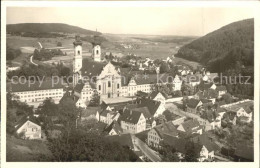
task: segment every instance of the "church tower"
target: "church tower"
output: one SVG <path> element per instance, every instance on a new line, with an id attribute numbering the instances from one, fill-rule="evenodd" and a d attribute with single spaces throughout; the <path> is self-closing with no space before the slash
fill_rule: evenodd
<path id="1" fill-rule="evenodd" d="M 95 60 L 93 61 L 101 62 L 101 41 L 99 36 L 97 34 L 96 36 L 95 34 L 94 39 L 92 43 L 92 47 L 93 45 L 92 50 L 92 58 Z"/>
<path id="2" fill-rule="evenodd" d="M 74 51 L 73 68 L 73 86 L 75 87 L 77 83 L 81 77 L 81 73 L 80 71 L 82 67 L 82 41 L 80 40 L 80 36 L 78 35 L 76 35 L 75 40 L 73 43 L 74 47 Z"/>

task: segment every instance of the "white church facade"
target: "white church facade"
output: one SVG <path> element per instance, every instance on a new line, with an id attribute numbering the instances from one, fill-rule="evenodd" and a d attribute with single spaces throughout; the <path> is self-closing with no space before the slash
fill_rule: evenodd
<path id="1" fill-rule="evenodd" d="M 156 84 L 157 78 L 157 74 L 153 74 L 149 75 L 149 78 L 145 79 L 141 77 L 138 79 L 131 76 L 125 76 L 120 72 L 120 68 L 113 65 L 111 62 L 105 63 L 101 61 L 101 44 L 93 41 L 92 55 L 92 59 L 82 59 L 82 42 L 79 36 L 76 36 L 76 39 L 74 43 L 74 47 L 73 72 L 73 94 L 77 97 L 76 101 L 76 105 L 85 109 L 94 92 L 97 92 L 102 100 L 110 98 L 120 97 L 135 96 L 138 91 L 149 93 L 153 90 L 151 90 L 152 85 Z M 177 84 L 181 84 L 179 80 Z"/>

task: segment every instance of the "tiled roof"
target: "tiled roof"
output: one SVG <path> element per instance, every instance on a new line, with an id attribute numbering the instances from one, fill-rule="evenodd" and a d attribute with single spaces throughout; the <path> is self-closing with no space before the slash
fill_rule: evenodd
<path id="1" fill-rule="evenodd" d="M 160 92 L 164 98 L 167 98 L 167 95 L 165 93 L 157 91 L 153 91 L 150 95 L 151 99 L 154 99 Z"/>
<path id="2" fill-rule="evenodd" d="M 177 137 L 178 136 L 178 132 L 176 128 L 171 121 L 170 122 L 164 123 L 159 125 L 155 127 L 154 128 L 161 138 L 165 137 L 163 136 L 166 135 Z"/>
<path id="3" fill-rule="evenodd" d="M 158 109 L 161 103 L 161 102 L 149 99 L 141 99 L 138 105 L 138 107 L 148 107 L 149 111 L 152 116 L 154 116 L 155 113 Z"/>
<path id="4" fill-rule="evenodd" d="M 112 113 L 111 112 L 112 111 L 106 110 L 104 110 L 100 112 L 100 116 L 102 116 L 106 117 L 108 113 Z M 116 112 L 112 112 L 113 113 L 114 113 Z"/>
<path id="5" fill-rule="evenodd" d="M 178 152 L 185 154 L 186 152 L 186 145 L 188 142 L 188 141 L 182 138 L 180 139 L 169 135 L 165 135 L 163 141 L 165 143 L 171 146 Z"/>
<path id="6" fill-rule="evenodd" d="M 22 83 L 18 83 L 12 82 L 9 89 L 10 89 L 11 92 L 15 92 L 32 91 L 41 90 L 56 89 L 60 89 L 64 87 L 64 85 L 62 85 L 63 81 L 62 79 L 57 80 L 59 81 L 46 80 L 41 83 L 36 81 L 29 83 L 28 81 L 23 84 Z"/>
<path id="7" fill-rule="evenodd" d="M 41 126 L 38 124 L 37 123 L 33 118 L 29 118 L 29 116 L 26 116 L 22 118 L 16 123 L 15 128 L 15 130 L 18 130 L 22 125 L 23 127 L 24 123 L 27 123 L 25 122 L 29 121 L 35 124 Z"/>
<path id="8" fill-rule="evenodd" d="M 97 62 L 90 59 L 83 59 L 82 63 L 82 67 L 81 72 L 83 77 L 87 77 L 86 76 L 90 78 L 97 76 L 99 76 L 102 71 L 104 66 L 105 66 L 105 64 L 101 62 Z"/>
<path id="9" fill-rule="evenodd" d="M 196 108 L 200 101 L 200 100 L 192 98 L 190 99 L 188 99 L 187 102 L 187 106 L 191 108 Z"/>
<path id="10" fill-rule="evenodd" d="M 236 112 L 241 108 L 243 108 L 248 114 L 252 112 L 253 112 L 253 108 L 252 107 L 254 106 L 254 102 L 252 101 L 247 101 L 245 102 L 244 102 L 236 104 L 231 105 L 227 107 L 223 107 L 228 111 L 231 111 Z"/>
<path id="11" fill-rule="evenodd" d="M 123 131 L 121 127 L 117 121 L 113 121 L 105 130 L 107 132 L 109 132 L 113 129 L 117 134 L 121 134 Z"/>
<path id="12" fill-rule="evenodd" d="M 124 109 L 122 116 L 121 114 L 120 120 L 126 122 L 134 124 L 137 124 L 142 114 L 142 113 L 138 111 L 135 111 L 127 109 L 125 111 Z"/>
<path id="13" fill-rule="evenodd" d="M 139 108 L 135 108 L 131 109 L 134 111 L 138 111 L 142 113 L 143 113 L 144 117 L 147 119 L 151 119 L 152 117 L 152 115 L 151 115 L 149 110 L 148 107 L 140 107 Z"/>
<path id="14" fill-rule="evenodd" d="M 192 132 L 194 128 L 199 127 L 200 127 L 200 125 L 198 121 L 194 119 L 195 120 L 192 119 L 190 120 L 189 120 L 181 124 L 186 132 Z"/>

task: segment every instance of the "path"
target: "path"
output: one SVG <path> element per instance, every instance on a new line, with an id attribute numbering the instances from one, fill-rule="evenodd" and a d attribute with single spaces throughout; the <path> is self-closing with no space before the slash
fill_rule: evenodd
<path id="1" fill-rule="evenodd" d="M 34 63 L 33 60 L 33 54 L 30 58 L 30 62 L 35 65 L 38 66 L 38 64 Z"/>
<path id="2" fill-rule="evenodd" d="M 215 158 L 221 161 L 226 162 L 230 162 L 232 161 L 228 159 L 217 155 L 214 155 Z"/>
<path id="3" fill-rule="evenodd" d="M 136 146 L 142 151 L 144 155 L 150 159 L 151 161 L 156 162 L 160 162 L 161 160 L 161 159 L 156 152 L 151 149 L 142 141 L 134 135 L 133 136 L 133 141 Z"/>

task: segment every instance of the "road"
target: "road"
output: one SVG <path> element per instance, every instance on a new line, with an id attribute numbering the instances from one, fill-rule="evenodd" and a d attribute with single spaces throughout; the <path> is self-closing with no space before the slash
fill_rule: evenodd
<path id="1" fill-rule="evenodd" d="M 30 62 L 35 65 L 38 66 L 38 64 L 34 63 L 33 60 L 33 54 L 30 58 Z"/>
<path id="2" fill-rule="evenodd" d="M 214 157 L 220 161 L 226 162 L 230 162 L 232 161 L 226 158 L 220 157 L 222 156 L 214 155 Z"/>
<path id="3" fill-rule="evenodd" d="M 148 157 L 151 161 L 156 162 L 160 162 L 161 160 L 161 159 L 156 153 L 156 152 L 149 148 L 145 143 L 135 136 L 133 134 L 133 141 L 136 146 L 142 151 L 144 155 Z"/>

